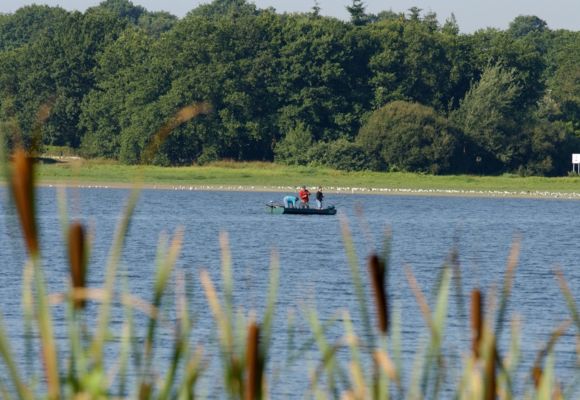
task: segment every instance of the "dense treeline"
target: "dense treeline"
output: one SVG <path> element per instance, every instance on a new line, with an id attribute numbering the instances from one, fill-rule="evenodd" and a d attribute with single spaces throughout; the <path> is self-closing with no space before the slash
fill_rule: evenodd
<path id="1" fill-rule="evenodd" d="M 404 170 L 437 173 L 466 172 L 489 173 L 513 172 L 548 175 L 565 174 L 569 169 L 571 152 L 580 152 L 580 32 L 552 30 L 536 16 L 517 16 L 507 30 L 486 29 L 462 35 L 453 16 L 441 25 L 434 14 L 414 8 L 403 14 L 386 11 L 374 16 L 366 13 L 362 1 L 355 0 L 348 9 L 352 18 L 347 22 L 321 16 L 316 6 L 307 14 L 278 14 L 272 9 L 260 9 L 244 0 L 217 0 L 194 9 L 182 20 L 164 12 L 150 12 L 125 0 L 108 0 L 82 13 L 44 6 L 26 6 L 11 14 L 0 14 L 0 121 L 10 144 L 21 139 L 27 147 L 37 144 L 75 147 L 82 156 L 116 159 L 126 163 L 153 163 L 163 165 L 201 164 L 223 158 L 238 160 L 276 160 L 285 163 L 327 165 L 342 169 Z M 160 142 L 158 134 L 182 107 L 197 103 L 210 104 L 211 111 L 179 125 Z"/>

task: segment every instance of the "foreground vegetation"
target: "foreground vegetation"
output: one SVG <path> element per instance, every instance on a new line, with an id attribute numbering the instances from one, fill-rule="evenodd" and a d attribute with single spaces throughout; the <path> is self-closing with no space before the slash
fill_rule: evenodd
<path id="1" fill-rule="evenodd" d="M 489 28 L 465 35 L 452 15 L 443 23 L 435 14 L 413 7 L 406 12 L 383 11 L 375 15 L 367 13 L 362 0 L 352 0 L 350 22 L 325 17 L 315 1 L 311 13 L 281 14 L 272 9 L 260 9 L 247 0 L 216 0 L 196 7 L 181 20 L 166 13 L 151 12 L 126 0 L 107 0 L 83 13 L 45 6 L 26 6 L 11 14 L 0 15 L 0 130 L 7 132 L 8 144 L 22 143 L 31 151 L 47 145 L 69 145 L 87 158 L 102 157 L 128 164 L 182 165 L 204 164 L 221 159 L 275 161 L 289 164 L 326 166 L 338 169 L 448 173 L 518 173 L 524 175 L 566 175 L 573 153 L 580 153 L 580 84 L 578 64 L 580 57 L 580 32 L 552 29 L 538 16 L 517 16 L 506 30 Z"/>
<path id="2" fill-rule="evenodd" d="M 182 231 L 160 241 L 154 287 L 149 299 L 139 299 L 129 293 L 119 270 L 125 237 L 139 193 L 134 192 L 119 223 L 106 267 L 87 265 L 91 242 L 81 221 L 68 221 L 65 204 L 61 204 L 63 233 L 67 245 L 70 270 L 70 281 L 66 293 L 56 295 L 47 293 L 43 269 L 52 261 L 42 257 L 35 212 L 34 165 L 21 149 L 15 153 L 8 178 L 13 203 L 19 216 L 28 257 L 23 269 L 23 315 L 27 354 L 38 354 L 39 361 L 26 364 L 13 352 L 9 327 L 0 320 L 0 359 L 7 373 L 0 377 L 0 393 L 4 399 L 104 399 L 108 398 L 169 399 L 191 399 L 199 397 L 199 378 L 205 373 L 209 355 L 204 354 L 204 342 L 197 347 L 192 344 L 194 327 L 183 272 L 175 266 L 183 238 Z M 431 306 L 418 285 L 411 269 L 405 271 L 427 328 L 427 343 L 411 350 L 402 348 L 403 322 L 389 301 L 390 241 L 388 235 L 383 250 L 367 259 L 368 279 L 364 279 L 347 223 L 342 222 L 343 238 L 361 319 L 356 325 L 347 309 L 340 314 L 343 336 L 336 341 L 327 335 L 328 323 L 312 308 L 305 308 L 304 316 L 312 329 L 304 347 L 297 345 L 294 362 L 300 363 L 305 350 L 313 345 L 319 350 L 319 361 L 311 373 L 309 382 L 303 382 L 305 397 L 321 399 L 457 398 L 490 400 L 498 397 L 546 400 L 572 398 L 577 391 L 574 377 L 569 381 L 561 381 L 555 374 L 554 347 L 560 337 L 572 328 L 580 341 L 580 316 L 573 295 L 561 271 L 557 275 L 570 317 L 557 327 L 530 365 L 529 377 L 521 392 L 514 392 L 516 373 L 522 362 L 519 352 L 519 340 L 526 338 L 516 323 L 512 328 L 509 348 L 500 350 L 497 345 L 498 337 L 507 335 L 508 303 L 517 266 L 519 244 L 515 243 L 510 254 L 502 287 L 498 294 L 487 297 L 478 287 L 471 290 L 471 324 L 455 328 L 471 331 L 471 347 L 464 349 L 458 379 L 449 383 L 448 362 L 443 343 L 447 327 L 446 319 L 452 290 L 462 299 L 461 268 L 453 251 L 436 281 L 434 302 Z M 272 257 L 270 287 L 264 315 L 243 312 L 243 306 L 233 302 L 233 277 L 227 235 L 221 235 L 222 265 L 221 296 L 206 271 L 202 271 L 199 278 L 214 316 L 222 377 L 216 397 L 251 400 L 269 398 L 268 383 L 272 378 L 269 365 L 279 362 L 270 355 L 279 273 L 277 256 Z M 173 331 L 168 360 L 161 363 L 154 356 L 161 351 L 158 337 L 161 325 Z M 66 306 L 64 334 L 55 332 L 52 306 L 56 304 Z M 93 266 L 106 271 L 102 288 L 87 287 L 87 276 Z M 135 313 L 144 313 L 148 321 L 142 333 L 134 323 Z M 113 328 L 112 313 L 117 307 L 122 311 L 121 330 Z M 413 352 L 415 359 L 412 367 L 403 363 L 402 352 Z M 367 284 L 372 286 L 374 313 L 365 293 Z M 94 312 L 86 307 L 88 301 L 99 305 Z M 107 358 L 112 354 L 118 355 L 112 363 Z M 578 369 L 580 374 L 580 354 L 577 348 Z M 212 381 L 220 381 L 219 376 L 211 376 Z"/>
<path id="3" fill-rule="evenodd" d="M 395 172 L 387 173 L 367 171 L 349 172 L 325 168 L 294 166 L 257 162 L 252 163 L 218 162 L 203 166 L 180 167 L 130 166 L 110 162 L 77 160 L 60 163 L 41 165 L 38 170 L 40 183 L 54 183 L 91 185 L 96 184 L 129 185 L 137 181 L 147 186 L 172 187 L 178 186 L 213 187 L 227 186 L 232 188 L 241 187 L 245 189 L 284 190 L 304 184 L 311 186 L 321 185 L 331 191 L 340 188 L 347 191 L 352 188 L 363 189 L 379 188 L 390 189 L 469 191 L 483 192 L 492 191 L 523 192 L 580 193 L 580 177 L 576 176 L 553 178 L 539 177 L 522 177 L 515 175 L 488 176 L 462 175 L 437 176 L 424 174 Z"/>

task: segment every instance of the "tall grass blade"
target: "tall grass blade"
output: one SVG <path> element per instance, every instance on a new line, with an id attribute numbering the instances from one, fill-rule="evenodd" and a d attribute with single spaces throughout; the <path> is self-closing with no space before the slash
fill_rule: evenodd
<path id="1" fill-rule="evenodd" d="M 565 298 L 569 311 L 579 333 L 580 333 L 580 314 L 573 295 L 567 283 L 562 270 L 556 270 L 556 275 L 562 292 Z"/>
<path id="2" fill-rule="evenodd" d="M 168 249 L 165 240 L 162 239 L 158 251 L 158 263 L 154 288 L 153 298 L 151 303 L 153 308 L 159 310 L 161 309 L 162 301 L 166 287 L 181 249 L 181 245 L 183 237 L 183 230 L 180 228 L 175 234 L 171 243 Z M 155 333 L 158 322 L 158 317 L 154 318 L 150 318 L 149 321 L 145 343 L 145 369 L 143 373 L 143 378 L 147 379 L 151 371 L 150 370 L 153 357 Z"/>
<path id="3" fill-rule="evenodd" d="M 363 371 L 362 357 L 360 353 L 358 340 L 348 311 L 344 311 L 343 314 L 346 344 L 350 347 L 351 357 L 350 368 L 353 385 L 352 389 L 356 397 L 361 399 L 367 397 L 367 387 L 370 387 L 369 382 L 366 382 Z"/>
<path id="4" fill-rule="evenodd" d="M 358 263 L 358 259 L 356 253 L 350 230 L 345 218 L 341 216 L 340 222 L 344 246 L 350 268 L 355 291 L 359 308 L 360 315 L 366 339 L 370 341 L 373 337 L 369 314 L 367 307 L 365 292 Z"/>
<path id="5" fill-rule="evenodd" d="M 9 342 L 8 337 L 4 328 L 4 323 L 2 318 L 0 315 L 0 355 L 6 366 L 11 380 L 20 398 L 24 400 L 32 400 L 33 398 L 32 393 L 30 393 L 26 384 L 19 372 L 14 358 L 11 351 L 11 346 Z"/>
<path id="6" fill-rule="evenodd" d="M 225 232 L 221 232 L 219 239 L 221 251 L 222 263 L 223 296 L 224 300 L 223 305 L 226 320 L 228 324 L 234 319 L 233 312 L 234 307 L 233 290 L 233 281 L 232 262 L 229 241 L 229 235 Z M 230 337 L 229 341 L 233 347 L 233 336 L 232 332 L 233 328 L 232 326 L 228 326 L 228 331 L 227 333 Z"/>
<path id="7" fill-rule="evenodd" d="M 538 400 L 545 400 L 558 399 L 554 396 L 554 356 L 551 352 L 547 357 L 545 368 L 544 368 L 539 381 L 537 396 Z"/>
<path id="8" fill-rule="evenodd" d="M 501 334 L 511 292 L 513 282 L 515 275 L 515 271 L 518 265 L 521 242 L 521 238 L 516 238 L 513 243 L 508 258 L 508 262 L 504 279 L 504 281 L 495 323 L 495 337 L 499 338 Z"/>
<path id="9" fill-rule="evenodd" d="M 117 271 L 124 245 L 125 238 L 129 228 L 130 221 L 139 197 L 139 189 L 133 189 L 130 196 L 120 222 L 116 230 L 110 254 L 107 263 L 104 288 L 105 290 L 105 295 L 99 310 L 97 329 L 91 345 L 91 352 L 96 365 L 100 367 L 103 363 L 103 357 L 104 353 L 103 348 L 106 340 L 113 297 L 114 295 Z"/>
<path id="10" fill-rule="evenodd" d="M 398 385 L 400 393 L 400 397 L 405 397 L 404 388 L 402 384 L 403 378 L 403 367 L 402 354 L 403 350 L 402 339 L 402 321 L 400 307 L 396 306 L 393 313 L 393 320 L 390 341 L 393 356 L 393 360 L 398 377 Z"/>
<path id="11" fill-rule="evenodd" d="M 119 355 L 119 365 L 118 388 L 118 396 L 124 396 L 128 390 L 127 383 L 128 364 L 130 356 L 132 339 L 134 332 L 133 309 L 128 305 L 123 305 L 123 312 L 124 316 L 121 334 L 121 339 Z M 128 288 L 127 277 L 123 275 L 123 289 L 122 291 L 124 296 L 128 296 L 129 292 Z"/>
<path id="12" fill-rule="evenodd" d="M 194 394 L 194 390 L 196 382 L 199 377 L 201 368 L 200 368 L 202 360 L 203 354 L 202 349 L 198 348 L 188 361 L 185 368 L 182 379 L 182 383 L 179 390 L 178 400 L 191 400 L 195 398 Z"/>
<path id="13" fill-rule="evenodd" d="M 59 399 L 60 395 L 60 385 L 58 361 L 57 351 L 52 322 L 52 315 L 48 300 L 42 267 L 40 265 L 40 257 L 33 257 L 32 260 L 34 268 L 34 283 L 36 294 L 36 313 L 41 340 L 44 370 L 47 381 L 49 399 Z"/>
<path id="14" fill-rule="evenodd" d="M 1 376 L 0 378 L 0 398 L 7 400 L 11 400 L 12 398 L 8 389 Z"/>
<path id="15" fill-rule="evenodd" d="M 279 257 L 277 252 L 272 252 L 270 269 L 269 290 L 266 309 L 263 320 L 261 332 L 261 353 L 266 360 L 268 357 L 268 352 L 271 344 L 272 330 L 272 326 L 274 318 L 278 293 L 280 277 L 280 272 Z"/>
<path id="16" fill-rule="evenodd" d="M 496 343 L 496 339 L 493 333 L 487 329 L 484 335 L 484 377 L 484 400 L 492 400 L 496 399 L 497 393 L 497 377 L 496 373 L 498 362 L 498 355 Z"/>
<path id="17" fill-rule="evenodd" d="M 312 332 L 322 356 L 321 366 L 326 373 L 327 378 L 328 390 L 335 398 L 338 397 L 338 390 L 335 377 L 337 369 L 337 362 L 335 355 L 338 348 L 337 346 L 330 346 L 326 338 L 324 330 L 317 313 L 311 308 L 307 313 L 307 319 L 310 324 Z M 318 384 L 318 380 L 319 374 L 315 373 L 312 382 L 312 388 L 317 390 Z"/>

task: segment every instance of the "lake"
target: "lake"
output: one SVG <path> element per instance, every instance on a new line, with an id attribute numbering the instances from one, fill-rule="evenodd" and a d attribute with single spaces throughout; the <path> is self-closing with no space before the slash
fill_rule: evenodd
<path id="1" fill-rule="evenodd" d="M 199 279 L 200 270 L 206 269 L 219 288 L 221 261 L 219 232 L 228 232 L 234 272 L 236 304 L 246 311 L 255 310 L 259 318 L 262 314 L 268 287 L 270 258 L 274 249 L 279 254 L 281 274 L 270 366 L 271 374 L 270 390 L 274 398 L 304 397 L 308 389 L 309 369 L 316 368 L 319 354 L 308 348 L 299 362 L 287 364 L 288 352 L 287 318 L 290 313 L 295 315 L 298 344 L 306 343 L 311 335 L 303 310 L 315 306 L 322 321 L 330 321 L 347 308 L 358 325 L 360 318 L 341 234 L 341 218 L 349 224 L 367 287 L 365 258 L 374 250 L 382 247 L 385 229 L 392 230 L 392 245 L 389 296 L 403 316 L 403 344 L 406 375 L 411 373 L 413 357 L 425 337 L 426 326 L 405 274 L 405 268 L 411 268 L 433 308 L 432 293 L 443 264 L 454 247 L 458 249 L 465 305 L 469 310 L 469 292 L 478 286 L 488 293 L 500 290 L 511 245 L 517 237 L 521 240 L 520 257 L 509 305 L 510 314 L 499 343 L 505 347 L 509 338 L 511 318 L 520 316 L 523 334 L 519 390 L 529 379 L 529 371 L 537 353 L 547 342 L 555 328 L 570 316 L 554 273 L 556 267 L 562 270 L 576 300 L 580 305 L 580 202 L 567 200 L 326 194 L 327 203 L 336 204 L 340 216 L 269 215 L 263 206 L 270 200 L 281 201 L 284 193 L 154 190 L 143 190 L 129 230 L 121 270 L 132 293 L 146 300 L 151 298 L 157 247 L 161 233 L 173 234 L 178 227 L 184 228 L 184 239 L 178 266 L 193 281 L 189 287 L 195 319 L 192 341 L 205 347 L 210 363 L 201 384 L 208 396 L 219 398 L 220 378 L 215 352 L 216 331 Z M 83 220 L 94 237 L 89 269 L 89 287 L 102 286 L 105 266 L 114 231 L 129 194 L 128 189 L 67 189 L 69 217 Z M 25 355 L 21 314 L 23 246 L 14 211 L 7 206 L 6 190 L 1 188 L 2 222 L 0 226 L 0 253 L 4 262 L 0 274 L 0 302 L 15 354 Z M 38 211 L 41 230 L 41 245 L 50 293 L 64 292 L 69 275 L 60 224 L 56 188 L 40 188 L 38 199 Z M 450 302 L 445 344 L 452 359 L 463 357 L 470 349 L 469 323 L 460 307 L 457 295 L 452 295 Z M 557 375 L 567 384 L 579 373 L 575 354 L 576 332 L 570 327 L 559 341 L 555 350 Z M 62 347 L 66 347 L 62 307 L 56 306 L 57 333 Z M 168 360 L 163 344 L 171 339 L 170 332 L 160 338 L 159 366 Z M 329 328 L 328 339 L 335 343 L 344 333 L 342 324 Z M 120 327 L 122 316 L 118 313 L 113 316 L 112 331 Z M 95 314 L 95 306 L 91 305 L 86 313 L 89 325 Z M 137 323 L 143 335 L 145 318 L 138 318 Z M 450 362 L 450 380 L 458 372 Z M 369 304 L 372 315 L 375 307 L 369 294 Z"/>

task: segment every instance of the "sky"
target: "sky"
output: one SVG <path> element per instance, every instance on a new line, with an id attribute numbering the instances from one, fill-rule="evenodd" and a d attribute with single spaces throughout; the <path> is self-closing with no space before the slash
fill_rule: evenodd
<path id="1" fill-rule="evenodd" d="M 534 15 L 544 20 L 551 29 L 567 29 L 580 32 L 580 0 L 420 0 L 365 0 L 367 12 L 374 13 L 384 10 L 391 10 L 397 12 L 404 12 L 413 6 L 417 6 L 426 12 L 431 11 L 436 13 L 441 24 L 453 13 L 462 33 L 471 33 L 479 29 L 490 27 L 501 29 L 506 29 L 511 21 L 519 15 Z M 82 10 L 99 4 L 102 0 L 0 0 L 0 13 L 11 13 L 23 6 L 33 4 L 46 4 L 52 6 L 59 6 L 69 10 Z M 133 4 L 142 6 L 151 11 L 167 11 L 179 17 L 183 17 L 187 12 L 201 4 L 210 2 L 210 0 L 132 0 Z M 314 0 L 254 0 L 253 2 L 260 8 L 274 7 L 278 12 L 300 12 L 309 11 L 314 4 Z M 352 0 L 318 0 L 322 14 L 348 20 L 348 14 L 345 7 L 351 4 Z"/>

